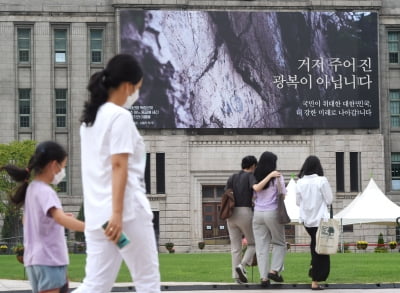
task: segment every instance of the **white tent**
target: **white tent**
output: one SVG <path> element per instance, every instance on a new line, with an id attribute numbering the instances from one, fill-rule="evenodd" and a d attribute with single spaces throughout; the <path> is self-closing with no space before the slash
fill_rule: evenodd
<path id="1" fill-rule="evenodd" d="M 381 191 L 372 178 L 363 192 L 356 197 L 348 206 L 334 216 L 334 218 L 341 220 L 342 225 L 359 224 L 366 223 L 395 224 L 396 218 L 400 217 L 400 206 L 394 203 Z"/>
<path id="2" fill-rule="evenodd" d="M 291 223 L 298 223 L 299 221 L 299 208 L 296 204 L 296 183 L 294 179 L 292 178 L 289 182 L 286 188 L 287 191 L 285 199 L 285 205 L 289 216 L 291 220 Z"/>

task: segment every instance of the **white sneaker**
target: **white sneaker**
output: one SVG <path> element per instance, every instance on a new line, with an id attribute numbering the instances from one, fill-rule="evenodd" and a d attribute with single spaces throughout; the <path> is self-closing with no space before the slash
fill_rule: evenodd
<path id="1" fill-rule="evenodd" d="M 247 274 L 246 276 L 246 271 L 242 265 L 240 263 L 235 269 L 239 277 L 239 280 L 243 283 L 248 283 Z"/>

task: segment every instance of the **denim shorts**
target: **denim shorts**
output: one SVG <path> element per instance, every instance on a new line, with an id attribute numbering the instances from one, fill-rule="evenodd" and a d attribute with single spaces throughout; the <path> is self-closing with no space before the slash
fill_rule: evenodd
<path id="1" fill-rule="evenodd" d="M 58 289 L 64 286 L 67 282 L 67 266 L 52 266 L 36 265 L 31 266 L 27 266 L 26 269 L 27 274 L 32 287 L 32 293 L 38 293 L 43 291 L 50 290 Z"/>

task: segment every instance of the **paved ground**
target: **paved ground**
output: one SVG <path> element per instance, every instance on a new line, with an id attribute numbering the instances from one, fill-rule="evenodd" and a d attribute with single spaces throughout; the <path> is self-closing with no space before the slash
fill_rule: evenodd
<path id="1" fill-rule="evenodd" d="M 258 284 L 240 285 L 235 284 L 196 283 L 162 283 L 162 291 L 173 293 L 183 293 L 187 292 L 202 293 L 226 293 L 241 290 L 248 291 L 252 293 L 264 293 L 270 291 L 275 291 L 281 293 L 295 293 L 312 292 L 306 284 L 285 284 L 281 285 L 273 284 L 269 289 L 261 289 Z M 400 283 L 388 284 L 329 284 L 324 292 L 335 293 L 400 293 Z M 30 292 L 30 286 L 28 281 L 5 280 L 0 279 L 0 291 L 3 292 L 26 293 Z M 116 283 L 112 291 L 113 292 L 133 292 L 132 284 L 128 283 Z M 72 282 L 69 286 L 72 288 L 78 287 L 79 283 Z"/>

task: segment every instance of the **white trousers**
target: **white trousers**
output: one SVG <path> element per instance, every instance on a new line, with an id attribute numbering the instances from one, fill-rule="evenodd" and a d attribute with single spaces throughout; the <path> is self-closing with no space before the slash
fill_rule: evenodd
<path id="1" fill-rule="evenodd" d="M 276 210 L 272 211 L 254 211 L 253 226 L 256 248 L 256 253 L 260 276 L 263 279 L 268 279 L 268 274 L 270 269 L 277 272 L 283 271 L 284 267 L 284 260 L 287 250 L 285 238 L 285 226 L 278 221 L 278 214 Z M 272 245 L 272 255 L 271 266 L 269 259 L 270 245 Z"/>
<path id="2" fill-rule="evenodd" d="M 123 230 L 126 235 L 130 239 L 130 243 L 121 249 L 112 242 L 107 239 L 102 229 L 91 231 L 85 231 L 87 250 L 85 273 L 86 274 L 82 284 L 72 292 L 77 293 L 110 293 L 118 273 L 123 259 L 124 260 L 131 274 L 135 287 L 137 293 L 156 293 L 160 292 L 160 278 L 158 256 L 152 218 L 144 209 L 137 210 L 137 216 L 134 220 L 123 223 Z"/>

